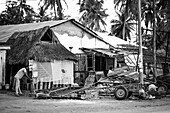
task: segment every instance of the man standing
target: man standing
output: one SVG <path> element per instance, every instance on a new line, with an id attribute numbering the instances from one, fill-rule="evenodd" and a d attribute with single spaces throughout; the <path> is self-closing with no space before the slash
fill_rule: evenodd
<path id="1" fill-rule="evenodd" d="M 22 93 L 20 87 L 20 79 L 25 75 L 30 79 L 32 79 L 28 76 L 26 68 L 21 68 L 16 74 L 14 77 L 15 79 L 15 92 L 16 96 L 19 96 L 19 94 L 22 95 Z"/>

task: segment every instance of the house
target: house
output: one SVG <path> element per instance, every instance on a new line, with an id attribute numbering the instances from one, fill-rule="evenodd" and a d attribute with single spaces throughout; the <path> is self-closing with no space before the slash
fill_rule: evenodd
<path id="1" fill-rule="evenodd" d="M 11 48 L 7 53 L 7 73 L 6 77 L 7 79 L 6 84 L 8 83 L 9 85 L 10 81 L 10 78 L 14 76 L 17 71 L 24 66 L 29 66 L 32 71 L 28 73 L 31 74 L 33 78 L 36 78 L 36 83 L 40 82 L 43 83 L 49 83 L 53 82 L 53 85 L 57 84 L 65 84 L 69 85 L 73 84 L 74 80 L 73 71 L 73 65 L 76 60 L 77 62 L 77 57 L 63 46 L 57 38 L 52 30 L 47 26 L 39 29 L 13 33 L 6 43 L 6 45 L 10 46 Z M 52 85 L 48 85 L 48 89 L 52 87 Z M 28 82 L 27 81 L 23 82 L 23 84 Z"/>
<path id="2" fill-rule="evenodd" d="M 111 45 L 111 44 L 105 41 L 97 34 L 88 28 L 83 26 L 83 25 L 73 19 L 70 19 L 66 20 L 50 21 L 35 23 L 24 24 L 14 25 L 0 26 L 0 42 L 5 43 L 6 43 L 11 36 L 16 32 L 21 32 L 33 30 L 43 28 L 41 27 L 49 26 L 50 28 L 54 33 L 57 37 L 59 41 L 65 48 L 69 50 L 78 57 L 78 61 L 74 66 L 74 77 L 77 78 L 86 78 L 89 71 L 94 71 L 97 73 L 106 75 L 108 69 L 112 66 L 112 67 L 116 67 L 117 58 L 118 54 L 111 50 L 115 47 Z"/>
<path id="3" fill-rule="evenodd" d="M 124 54 L 124 59 L 126 64 L 131 67 L 135 67 L 139 64 L 137 64 L 138 60 L 139 49 L 139 45 L 138 45 L 134 43 L 123 40 L 114 36 L 109 36 L 108 34 L 104 33 L 98 33 L 105 41 L 110 43 L 111 44 L 116 48 L 118 53 L 121 54 L 121 53 Z M 162 75 L 167 73 L 170 72 L 170 68 L 169 70 L 170 64 L 170 56 L 169 58 L 170 54 L 169 55 L 170 48 L 169 50 L 168 45 L 170 42 L 168 44 L 168 39 L 166 44 L 167 46 L 166 50 L 168 51 L 163 50 L 157 50 L 157 75 Z M 153 51 L 147 49 L 146 47 L 142 46 L 143 50 L 143 54 L 144 72 L 146 75 L 148 66 L 149 65 L 153 66 Z M 120 64 L 119 62 L 116 63 Z M 120 52 L 118 51 L 121 50 Z M 165 70 L 164 68 L 165 66 Z"/>
<path id="4" fill-rule="evenodd" d="M 156 76 L 165 75 L 169 73 L 170 71 L 169 67 L 170 61 L 169 52 L 167 52 L 167 55 L 165 50 L 157 50 L 156 55 Z M 138 64 L 137 65 L 138 61 L 139 48 L 140 47 L 131 45 L 125 44 L 121 44 L 119 45 L 119 49 L 121 49 L 125 54 L 125 59 L 126 63 L 130 65 L 131 66 L 136 66 L 137 68 Z M 144 71 L 143 69 L 144 74 L 148 74 L 149 72 L 147 71 L 151 69 L 149 69 L 150 67 L 153 72 L 154 57 L 153 50 L 149 50 L 145 48 L 143 48 L 143 67 Z"/>
<path id="5" fill-rule="evenodd" d="M 115 36 L 108 35 L 108 33 L 103 33 L 97 32 L 98 35 L 102 37 L 103 40 L 111 44 L 111 45 L 115 47 L 114 50 L 118 55 L 119 53 L 119 56 L 121 55 L 123 58 L 123 59 L 121 58 L 122 60 L 118 59 L 117 58 L 118 62 L 117 60 L 117 66 L 121 67 L 122 64 L 123 66 L 125 62 L 128 66 L 135 66 L 136 64 L 136 62 L 129 62 L 129 60 L 132 59 L 134 59 L 134 54 L 131 58 L 131 55 L 129 54 L 130 53 L 119 49 L 120 46 L 122 45 L 137 46 L 136 44 L 129 41 L 126 41 L 122 39 Z M 127 55 L 128 53 L 128 58 L 126 57 Z M 130 59 L 129 58 L 130 55 Z M 121 57 L 118 57 L 119 58 Z"/>
<path id="6" fill-rule="evenodd" d="M 79 58 L 78 62 L 75 65 L 75 78 L 81 79 L 77 81 L 85 80 L 83 79 L 87 77 L 89 71 L 95 71 L 96 73 L 96 75 L 102 76 L 106 76 L 108 71 L 110 67 L 117 67 L 117 58 L 118 54 L 117 54 L 110 49 L 115 47 L 110 44 L 110 43 L 105 41 L 96 33 L 90 30 L 89 28 L 85 27 L 76 21 L 75 20 L 71 20 L 71 21 L 66 22 L 55 26 L 51 28 L 54 32 L 62 44 Z"/>

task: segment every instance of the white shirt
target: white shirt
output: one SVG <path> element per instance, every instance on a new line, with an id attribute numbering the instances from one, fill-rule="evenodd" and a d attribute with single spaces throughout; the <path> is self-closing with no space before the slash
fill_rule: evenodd
<path id="1" fill-rule="evenodd" d="M 109 69 L 108 73 L 112 73 L 114 71 L 110 70 Z"/>
<path id="2" fill-rule="evenodd" d="M 150 84 L 148 87 L 149 92 L 151 89 L 152 89 L 156 91 L 157 86 L 153 85 L 155 84 Z"/>
<path id="3" fill-rule="evenodd" d="M 24 75 L 24 74 L 28 73 L 27 72 L 25 68 L 20 69 L 17 73 L 16 72 L 15 78 L 21 79 Z"/>
<path id="4" fill-rule="evenodd" d="M 107 75 L 109 76 L 113 75 L 113 72 L 115 71 L 109 70 Z"/>

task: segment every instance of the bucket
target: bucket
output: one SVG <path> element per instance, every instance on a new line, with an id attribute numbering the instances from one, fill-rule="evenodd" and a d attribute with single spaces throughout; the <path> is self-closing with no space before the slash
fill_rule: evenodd
<path id="1" fill-rule="evenodd" d="M 9 89 L 9 84 L 6 84 L 5 87 L 5 89 Z"/>

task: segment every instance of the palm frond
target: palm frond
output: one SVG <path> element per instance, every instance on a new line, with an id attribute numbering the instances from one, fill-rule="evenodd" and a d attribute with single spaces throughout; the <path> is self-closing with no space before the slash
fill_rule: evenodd
<path id="1" fill-rule="evenodd" d="M 120 23 L 120 21 L 118 20 L 112 19 L 110 23 Z"/>

